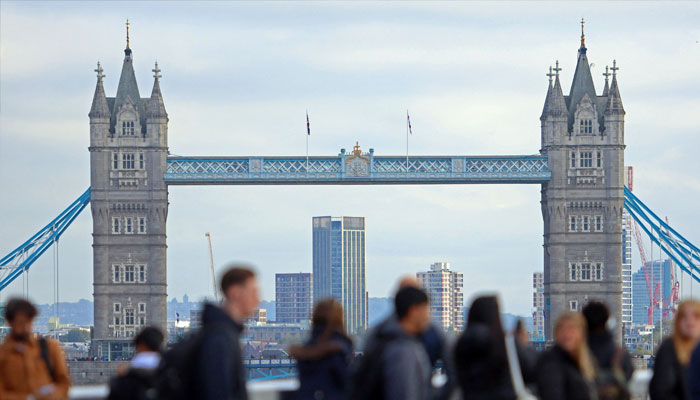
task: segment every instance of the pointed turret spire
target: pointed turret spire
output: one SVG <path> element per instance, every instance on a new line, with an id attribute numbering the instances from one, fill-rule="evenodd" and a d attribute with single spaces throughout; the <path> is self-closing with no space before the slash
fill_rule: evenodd
<path id="1" fill-rule="evenodd" d="M 126 21 L 126 49 L 129 50 L 130 50 L 129 43 L 130 40 L 129 35 L 129 26 L 130 24 L 128 18 Z"/>
<path id="2" fill-rule="evenodd" d="M 129 99 L 134 105 L 142 117 L 144 111 L 141 105 L 141 99 L 138 88 L 133 67 L 133 60 L 132 51 L 129 47 L 128 29 L 129 24 L 127 19 L 127 46 L 124 51 L 125 55 L 122 68 L 116 95 L 111 113 L 112 116 L 111 126 L 113 130 L 116 122 L 116 116 L 121 106 Z"/>
<path id="3" fill-rule="evenodd" d="M 616 60 L 613 60 L 613 67 L 611 68 L 612 72 L 612 82 L 610 86 L 608 97 L 606 104 L 605 113 L 606 115 L 615 114 L 620 114 L 624 115 L 625 113 L 621 99 L 617 82 L 616 75 L 616 71 L 619 69 L 616 65 Z"/>
<path id="4" fill-rule="evenodd" d="M 103 74 L 103 70 L 99 61 L 97 63 L 97 69 L 93 70 L 97 73 L 97 82 L 95 92 L 93 98 L 92 105 L 90 111 L 88 115 L 91 118 L 110 118 L 111 115 L 109 109 L 103 85 L 103 78 L 106 76 Z"/>
<path id="5" fill-rule="evenodd" d="M 584 49 L 586 48 L 585 43 L 584 25 L 585 23 L 584 19 L 582 17 L 581 22 L 581 44 L 580 48 Z"/>
<path id="6" fill-rule="evenodd" d="M 553 70 L 551 64 L 549 67 L 549 72 L 545 75 L 548 77 L 549 81 L 548 88 L 543 109 L 541 116 L 541 120 L 542 119 L 549 115 L 550 104 L 550 100 L 552 89 L 552 82 L 553 82 L 552 78 L 555 74 L 551 71 Z"/>
<path id="7" fill-rule="evenodd" d="M 569 95 L 569 100 L 568 104 L 569 108 L 569 129 L 571 130 L 577 106 L 586 93 L 589 97 L 594 101 L 597 97 L 590 69 L 590 65 L 586 54 L 587 50 L 585 46 L 585 37 L 583 33 L 583 26 L 584 22 L 582 18 L 582 27 L 581 46 L 578 50 L 578 57 L 577 64 Z"/>
<path id="8" fill-rule="evenodd" d="M 155 68 L 151 71 L 154 72 L 154 83 L 150 99 L 148 103 L 146 118 L 167 118 L 167 113 L 165 109 L 163 100 L 159 84 L 159 80 L 162 75 L 160 75 L 160 70 L 156 61 L 155 64 Z"/>
<path id="9" fill-rule="evenodd" d="M 557 66 L 553 69 L 555 72 L 555 82 L 552 91 L 550 99 L 550 115 L 560 117 L 567 115 L 567 109 L 560 81 L 559 72 L 562 70 L 559 66 L 559 61 L 557 60 L 555 65 Z"/>
<path id="10" fill-rule="evenodd" d="M 607 97 L 609 92 L 609 76 L 611 75 L 609 72 L 609 66 L 606 65 L 605 73 L 601 74 L 605 77 L 605 84 L 602 96 L 605 97 Z"/>

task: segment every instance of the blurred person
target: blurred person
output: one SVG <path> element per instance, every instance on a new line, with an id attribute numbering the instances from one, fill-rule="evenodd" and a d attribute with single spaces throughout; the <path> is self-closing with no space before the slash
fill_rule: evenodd
<path id="1" fill-rule="evenodd" d="M 300 386 L 294 397 L 300 400 L 305 399 L 324 400 L 345 399 L 347 395 L 349 372 L 349 366 L 352 359 L 352 341 L 344 334 L 343 315 L 343 309 L 339 302 L 333 299 L 326 299 L 318 302 L 313 311 L 311 338 L 302 346 L 290 346 L 290 355 L 297 360 L 297 369 L 299 374 Z"/>
<path id="2" fill-rule="evenodd" d="M 376 327 L 365 346 L 364 354 L 354 371 L 349 399 L 357 400 L 381 399 L 386 400 L 427 400 L 430 395 L 430 382 L 432 369 L 426 352 L 418 337 L 425 332 L 430 323 L 428 300 L 427 294 L 422 290 L 415 287 L 404 287 L 399 290 L 394 298 L 395 318 L 388 319 Z"/>
<path id="3" fill-rule="evenodd" d="M 578 312 L 566 312 L 560 316 L 555 325 L 554 330 L 555 345 L 541 356 L 537 366 L 537 379 L 538 393 L 541 400 L 592 400 L 597 399 L 597 391 L 594 383 L 595 375 L 594 361 L 586 342 L 586 333 L 587 329 L 585 318 Z"/>
<path id="4" fill-rule="evenodd" d="M 658 349 L 654 366 L 654 373 L 649 385 L 649 395 L 651 400 L 687 400 L 691 399 L 690 395 L 689 384 L 695 386 L 697 377 L 689 375 L 689 367 L 691 360 L 691 356 L 700 339 L 700 302 L 689 300 L 680 303 L 675 318 L 673 332 L 671 336 L 663 341 Z"/>
<path id="5" fill-rule="evenodd" d="M 37 309 L 28 301 L 20 298 L 13 298 L 8 301 L 5 307 L 5 318 L 10 327 L 10 332 L 0 347 L 0 399 L 5 400 L 45 399 L 58 400 L 67 398 L 70 382 L 65 357 L 59 343 L 52 339 L 35 337 L 32 332 L 33 322 L 38 313 Z"/>
<path id="6" fill-rule="evenodd" d="M 161 360 L 161 352 L 164 339 L 164 336 L 160 329 L 153 327 L 144 327 L 137 335 L 134 339 L 135 351 L 135 355 L 129 364 L 129 368 L 124 371 L 120 371 L 120 374 L 111 381 L 108 400 L 118 400 L 125 399 L 142 400 L 154 398 L 154 389 L 157 369 Z"/>
<path id="7" fill-rule="evenodd" d="M 630 396 L 627 385 L 634 371 L 630 355 L 623 347 L 617 344 L 607 325 L 610 321 L 610 311 L 604 303 L 597 301 L 591 301 L 584 306 L 582 313 L 588 325 L 587 343 L 597 365 L 596 376 L 596 382 L 599 399 L 604 400 L 630 399 Z"/>
<path id="8" fill-rule="evenodd" d="M 194 386 L 198 398 L 210 400 L 220 399 L 235 400 L 246 400 L 248 397 L 246 389 L 246 373 L 242 361 L 241 349 L 239 343 L 240 336 L 244 328 L 243 324 L 246 318 L 251 315 L 259 303 L 258 283 L 255 273 L 247 267 L 234 266 L 230 268 L 222 275 L 220 288 L 224 298 L 223 303 L 219 305 L 210 303 L 205 305 L 202 317 L 202 334 L 201 343 L 196 362 L 197 367 Z"/>
<path id="9" fill-rule="evenodd" d="M 457 373 L 457 379 L 463 395 L 467 399 L 515 399 L 516 395 L 512 384 L 506 351 L 505 336 L 501 323 L 498 301 L 495 296 L 482 296 L 475 299 L 469 308 L 466 328 L 460 337 L 457 343 L 454 356 Z M 521 342 L 517 339 L 516 344 L 521 371 L 526 384 L 533 381 L 534 360 L 523 354 Z"/>

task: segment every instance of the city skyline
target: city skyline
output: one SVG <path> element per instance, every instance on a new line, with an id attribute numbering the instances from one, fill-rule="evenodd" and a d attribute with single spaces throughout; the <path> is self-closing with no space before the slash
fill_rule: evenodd
<path id="1" fill-rule="evenodd" d="M 453 153 L 475 154 L 537 152 L 539 139 L 538 120 L 546 90 L 546 67 L 559 57 L 566 81 L 572 77 L 578 38 L 578 20 L 583 12 L 588 22 L 587 39 L 596 85 L 602 84 L 602 67 L 616 57 L 627 116 L 627 161 L 637 169 L 636 192 L 656 208 L 670 211 L 671 222 L 691 239 L 700 237 L 700 228 L 692 224 L 695 207 L 688 200 L 700 195 L 700 181 L 691 173 L 700 167 L 689 152 L 699 117 L 691 112 L 699 107 L 689 88 L 697 86 L 698 44 L 697 5 L 611 5 L 602 11 L 592 5 L 502 8 L 501 22 L 492 22 L 493 11 L 477 5 L 324 5 L 313 7 L 217 6 L 201 12 L 183 3 L 166 12 L 176 21 L 191 13 L 193 23 L 218 11 L 232 19 L 240 11 L 236 25 L 215 18 L 208 28 L 180 29 L 168 22 L 153 23 L 160 7 L 140 5 L 131 10 L 135 73 L 143 91 L 150 87 L 152 62 L 157 58 L 163 70 L 162 91 L 171 119 L 170 134 L 172 154 L 303 154 L 305 127 L 303 109 L 310 105 L 311 154 L 334 154 L 358 140 L 365 151 L 372 146 L 380 154 L 400 154 L 404 151 L 403 112 L 409 106 L 415 131 L 410 143 L 412 154 Z M 368 244 L 369 295 L 389 296 L 399 276 L 412 273 L 435 259 L 446 259 L 472 279 L 473 287 L 465 288 L 465 301 L 474 296 L 477 288 L 501 289 L 506 311 L 529 314 L 522 300 L 530 297 L 529 271 L 542 269 L 539 187 L 440 187 L 172 188 L 168 233 L 168 295 L 212 296 L 204 231 L 212 232 L 218 272 L 228 260 L 247 260 L 260 268 L 264 299 L 273 299 L 274 272 L 296 270 L 311 272 L 310 231 L 304 224 L 313 215 L 364 215 L 373 220 L 373 243 Z M 104 16 L 114 5 L 98 5 L 92 12 L 76 6 L 59 10 L 2 2 L 2 111 L 0 117 L 0 177 L 6 186 L 20 188 L 21 196 L 5 196 L 2 201 L 4 225 L 0 235 L 4 255 L 54 216 L 88 186 L 87 117 L 94 84 L 95 60 L 102 59 L 108 93 L 115 93 L 123 47 L 123 19 Z M 60 241 L 62 301 L 91 297 L 90 216 L 84 213 Z M 51 273 L 48 253 L 30 270 L 31 298 L 43 303 L 51 298 L 50 281 L 36 278 Z M 316 39 L 308 29 L 285 21 L 289 16 L 312 9 L 319 13 L 312 22 L 331 39 Z M 291 57 L 294 62 L 271 81 L 253 69 Z M 220 45 L 235 56 L 211 56 L 216 51 L 203 40 L 218 35 L 227 36 Z M 265 16 L 271 18 L 258 29 L 243 19 Z M 373 44 L 368 40 L 387 30 L 401 39 L 384 38 Z M 374 27 L 354 45 L 349 40 L 354 32 Z M 613 14 L 625 11 L 631 21 L 613 21 Z M 321 21 L 325 16 L 340 22 L 339 28 Z M 38 38 L 35 32 L 48 30 L 58 34 Z M 246 32 L 255 34 L 245 40 L 231 39 Z M 503 270 L 498 279 L 493 276 L 492 264 Z M 525 23 L 517 13 L 537 16 Z M 18 283 L 1 297 L 18 292 Z M 430 22 L 419 17 L 427 12 L 434 18 Z M 484 44 L 467 38 L 471 35 L 483 38 Z M 394 223 L 409 214 L 411 222 Z M 643 16 L 653 9 L 654 21 Z M 681 189 L 668 182 L 686 182 Z M 53 66 L 40 62 L 50 56 Z M 34 109 L 47 110 L 37 118 Z M 540 27 L 539 20 L 555 21 Z M 178 31 L 193 31 L 191 38 Z M 472 52 L 481 56 L 467 61 Z M 671 62 L 675 73 L 666 73 Z M 493 251 L 507 245 L 509 251 Z M 34 149 L 29 157 L 23 149 Z"/>

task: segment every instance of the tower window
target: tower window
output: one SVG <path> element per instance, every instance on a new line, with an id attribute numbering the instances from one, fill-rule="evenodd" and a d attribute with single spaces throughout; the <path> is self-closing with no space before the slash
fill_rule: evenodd
<path id="1" fill-rule="evenodd" d="M 139 303 L 139 313 L 145 313 L 146 311 L 146 304 L 144 303 Z"/>
<path id="2" fill-rule="evenodd" d="M 592 166 L 592 152 L 588 151 L 586 152 L 581 152 L 580 155 L 579 166 L 582 168 L 591 168 Z"/>
<path id="3" fill-rule="evenodd" d="M 120 322 L 120 317 L 116 316 L 114 318 L 114 324 L 115 326 L 119 326 L 121 321 Z"/>
<path id="4" fill-rule="evenodd" d="M 580 133 L 583 134 L 592 134 L 593 132 L 593 127 L 592 120 L 588 119 L 582 119 L 584 120 L 580 120 Z"/>
<path id="5" fill-rule="evenodd" d="M 124 282 L 130 283 L 135 281 L 135 266 L 133 265 L 125 265 L 124 268 Z"/>
<path id="6" fill-rule="evenodd" d="M 597 151 L 596 158 L 596 166 L 597 168 L 601 168 L 602 166 L 602 155 L 601 151 Z"/>
<path id="7" fill-rule="evenodd" d="M 582 263 L 581 266 L 581 272 L 580 279 L 584 281 L 590 281 L 591 279 L 591 264 L 589 263 Z"/>
<path id="8" fill-rule="evenodd" d="M 141 234 L 145 234 L 146 232 L 146 217 L 139 217 L 138 220 L 138 233 Z"/>
<path id="9" fill-rule="evenodd" d="M 121 308 L 120 303 L 114 303 L 114 311 L 115 313 L 119 313 L 121 310 Z"/>
<path id="10" fill-rule="evenodd" d="M 570 311 L 578 311 L 578 301 L 574 300 L 569 301 Z"/>
<path id="11" fill-rule="evenodd" d="M 599 281 L 603 280 L 603 267 L 601 263 L 597 263 L 595 266 L 594 273 L 594 280 Z"/>
<path id="12" fill-rule="evenodd" d="M 120 228 L 120 218 L 118 217 L 113 217 L 112 220 L 112 234 L 119 234 L 121 233 Z"/>
<path id="13" fill-rule="evenodd" d="M 139 319 L 139 324 L 143 326 L 144 324 L 145 326 L 145 318 L 144 316 L 140 316 Z"/>
<path id="14" fill-rule="evenodd" d="M 121 280 L 121 266 L 117 264 L 116 264 L 112 266 L 113 270 L 113 283 L 119 283 Z"/>
<path id="15" fill-rule="evenodd" d="M 573 215 L 569 217 L 569 231 L 572 232 L 576 232 L 577 230 L 577 217 Z"/>
<path id="16" fill-rule="evenodd" d="M 115 152 L 114 154 L 113 152 L 113 169 L 118 169 L 119 165 L 119 154 Z"/>
<path id="17" fill-rule="evenodd" d="M 126 217 L 125 220 L 125 233 L 130 234 L 134 232 L 133 227 L 133 218 L 131 217 Z"/>
<path id="18" fill-rule="evenodd" d="M 575 281 L 578 280 L 578 268 L 577 264 L 573 263 L 571 263 L 570 266 L 570 272 L 569 270 L 570 279 L 571 281 Z"/>
<path id="19" fill-rule="evenodd" d="M 133 153 L 123 153 L 122 156 L 122 168 L 125 169 L 135 169 L 135 154 Z"/>
<path id="20" fill-rule="evenodd" d="M 134 325 L 134 310 L 132 309 L 125 309 L 125 316 L 124 321 L 125 325 Z"/>
<path id="21" fill-rule="evenodd" d="M 576 166 L 576 154 L 573 150 L 570 154 L 570 166 L 571 168 L 575 168 Z"/>
<path id="22" fill-rule="evenodd" d="M 582 231 L 584 232 L 588 232 L 590 229 L 590 217 L 588 216 L 582 216 Z"/>
<path id="23" fill-rule="evenodd" d="M 600 215 L 596 215 L 595 218 L 595 231 L 598 232 L 602 232 L 603 230 L 603 217 Z"/>
<path id="24" fill-rule="evenodd" d="M 146 282 L 146 265 L 142 264 L 141 263 L 138 267 L 138 281 L 142 283 Z"/>
<path id="25" fill-rule="evenodd" d="M 134 136 L 135 134 L 135 122 L 133 121 L 123 121 L 122 124 L 122 135 L 129 136 Z"/>
<path id="26" fill-rule="evenodd" d="M 144 169 L 145 162 L 144 159 L 144 155 L 143 153 L 139 153 L 139 169 Z"/>

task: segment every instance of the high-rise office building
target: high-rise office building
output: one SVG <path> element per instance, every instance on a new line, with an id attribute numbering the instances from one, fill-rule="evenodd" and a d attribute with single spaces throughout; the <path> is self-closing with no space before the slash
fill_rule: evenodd
<path id="1" fill-rule="evenodd" d="M 295 323 L 299 323 L 311 320 L 312 308 L 312 273 L 279 273 L 275 275 L 275 291 L 276 295 L 275 300 L 276 322 Z"/>
<path id="2" fill-rule="evenodd" d="M 632 235 L 631 231 L 632 225 L 631 215 L 624 209 L 622 219 L 622 264 L 621 268 L 622 288 L 621 316 L 622 320 L 622 324 L 627 326 L 633 323 L 632 273 Z"/>
<path id="3" fill-rule="evenodd" d="M 653 315 L 653 324 L 659 323 L 661 316 L 661 311 L 660 306 L 667 307 L 667 302 L 670 297 L 672 288 L 671 275 L 671 264 L 669 260 L 657 260 L 653 262 L 647 262 L 646 264 L 649 281 L 647 287 L 647 279 L 644 266 L 632 275 L 632 284 L 633 324 L 648 324 L 650 301 L 649 288 L 653 288 L 657 300 Z"/>
<path id="4" fill-rule="evenodd" d="M 464 318 L 462 314 L 462 309 L 464 304 L 463 291 L 463 273 L 451 271 L 449 263 L 442 262 L 432 263 L 429 271 L 416 273 L 416 276 L 419 283 L 427 292 L 430 299 L 430 310 L 433 321 L 445 330 L 453 329 L 461 331 L 464 327 Z"/>
<path id="5" fill-rule="evenodd" d="M 545 327 L 544 288 L 544 278 L 542 272 L 533 272 L 533 310 L 532 312 L 534 329 L 531 335 L 532 340 L 537 341 L 545 341 L 544 331 Z"/>
<path id="6" fill-rule="evenodd" d="M 346 329 L 349 333 L 354 333 L 367 326 L 367 295 L 366 290 L 365 217 L 313 217 L 313 298 L 314 304 L 321 299 L 332 297 L 340 301 L 344 309 L 344 321 Z"/>

